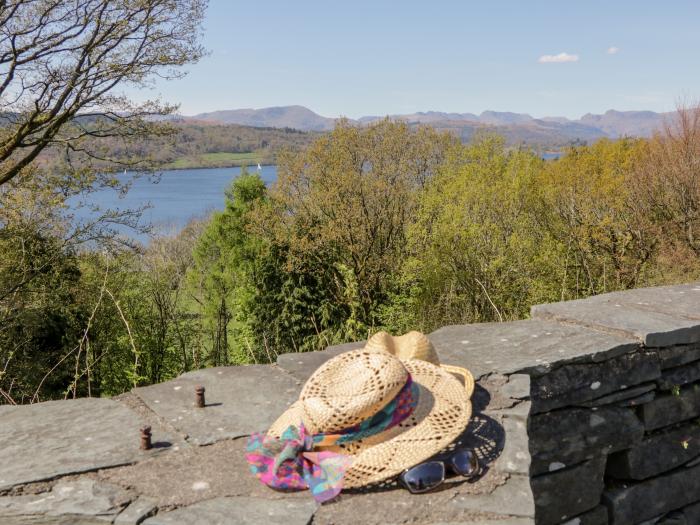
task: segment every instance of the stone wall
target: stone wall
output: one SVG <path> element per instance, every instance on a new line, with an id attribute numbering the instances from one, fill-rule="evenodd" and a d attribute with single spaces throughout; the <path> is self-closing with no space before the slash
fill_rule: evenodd
<path id="1" fill-rule="evenodd" d="M 621 525 L 645 523 L 700 525 L 700 285 L 693 284 L 607 294 L 583 300 L 532 307 L 532 320 L 513 323 L 445 327 L 430 337 L 452 363 L 473 367 L 482 381 L 494 374 L 526 374 L 530 380 L 530 408 L 527 424 L 530 458 L 529 477 L 534 498 L 536 523 L 608 524 Z"/>
<path id="2" fill-rule="evenodd" d="M 166 383 L 140 388 L 114 399 L 82 399 L 20 407 L 0 406 L 0 524 L 102 524 L 277 523 L 286 525 L 323 524 L 449 524 L 494 525 L 557 524 L 588 525 L 621 524 L 700 525 L 700 283 L 608 294 L 583 300 L 535 306 L 530 320 L 444 327 L 429 335 L 443 363 L 468 367 L 478 381 L 473 399 L 474 415 L 459 442 L 476 450 L 485 468 L 482 477 L 469 484 L 453 478 L 441 491 L 414 496 L 394 486 L 343 494 L 336 500 L 318 508 L 306 493 L 281 494 L 261 485 L 248 472 L 243 456 L 246 435 L 265 428 L 295 399 L 305 379 L 322 363 L 341 352 L 362 346 L 362 342 L 332 347 L 322 352 L 280 355 L 277 364 L 195 370 Z M 147 423 L 152 428 L 154 448 L 139 451 L 139 429 Z M 198 385 L 206 386 L 206 408 L 194 407 L 194 389 Z"/>

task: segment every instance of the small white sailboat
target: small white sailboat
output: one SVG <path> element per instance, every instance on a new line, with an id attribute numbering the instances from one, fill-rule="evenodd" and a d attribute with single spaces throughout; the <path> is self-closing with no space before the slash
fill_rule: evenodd
<path id="1" fill-rule="evenodd" d="M 262 168 L 259 162 L 257 165 L 257 170 L 262 170 Z"/>

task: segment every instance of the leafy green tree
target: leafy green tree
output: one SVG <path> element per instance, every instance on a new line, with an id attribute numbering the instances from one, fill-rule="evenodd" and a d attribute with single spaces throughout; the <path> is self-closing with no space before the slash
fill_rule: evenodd
<path id="1" fill-rule="evenodd" d="M 303 154 L 282 155 L 278 169 L 278 182 L 270 190 L 270 205 L 258 211 L 254 225 L 257 233 L 285 251 L 287 271 L 315 293 L 316 299 L 323 307 L 322 323 L 316 313 L 301 321 L 319 333 L 331 333 L 334 339 L 363 338 L 382 322 L 378 312 L 390 294 L 391 277 L 400 269 L 407 253 L 406 232 L 413 219 L 419 193 L 432 177 L 442 161 L 445 151 L 455 142 L 453 138 L 425 127 L 412 129 L 406 124 L 386 120 L 366 127 L 356 127 L 342 121 L 332 133 L 318 139 Z M 318 285 L 325 291 L 319 295 Z"/>
<path id="2" fill-rule="evenodd" d="M 249 296 L 248 275 L 255 269 L 250 262 L 255 260 L 258 241 L 247 233 L 248 212 L 254 203 L 264 198 L 266 190 L 264 183 L 258 174 L 251 174 L 244 168 L 226 193 L 226 206 L 223 212 L 215 212 L 203 232 L 194 251 L 194 266 L 190 274 L 191 283 L 195 291 L 194 296 L 200 307 L 209 336 L 210 346 L 205 359 L 206 363 L 215 366 L 244 361 L 246 351 L 251 358 L 251 341 L 246 341 L 246 335 L 241 318 L 241 311 Z M 232 341 L 232 330 L 237 334 Z"/>
<path id="3" fill-rule="evenodd" d="M 558 161 L 548 165 L 540 180 L 543 196 L 543 217 L 549 211 L 549 220 L 544 226 L 566 249 L 566 258 L 559 267 L 562 283 L 561 300 L 639 286 L 647 277 L 647 271 L 657 251 L 658 238 L 648 213 L 641 207 L 635 193 L 639 181 L 636 169 L 638 160 L 644 157 L 647 146 L 646 141 L 638 139 L 625 139 L 614 141 L 603 139 L 590 146 L 573 148 Z"/>
<path id="4" fill-rule="evenodd" d="M 418 219 L 411 231 L 411 258 L 404 267 L 404 277 L 411 285 L 411 301 L 415 324 L 429 331 L 443 324 L 517 319 L 526 314 L 530 305 L 550 298 L 553 294 L 551 276 L 557 260 L 557 244 L 539 224 L 536 204 L 539 191 L 538 176 L 543 168 L 543 161 L 530 151 L 506 150 L 503 139 L 493 136 L 483 136 L 471 145 L 458 147 L 453 150 L 436 177 L 431 180 L 422 196 Z"/>
<path id="5" fill-rule="evenodd" d="M 79 340 L 80 327 L 85 316 L 75 301 L 81 277 L 76 256 L 63 250 L 59 239 L 48 237 L 27 224 L 15 224 L 0 230 L 0 250 L 3 255 L 0 259 L 0 396 L 4 403 L 18 403 L 42 400 L 60 395 L 71 378 L 73 362 L 65 359 L 66 348 Z"/>

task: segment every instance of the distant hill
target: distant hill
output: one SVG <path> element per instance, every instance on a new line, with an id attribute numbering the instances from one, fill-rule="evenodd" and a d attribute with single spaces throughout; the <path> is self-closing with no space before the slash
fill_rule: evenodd
<path id="1" fill-rule="evenodd" d="M 466 140 L 479 130 L 493 131 L 504 135 L 509 143 L 522 143 L 545 146 L 559 146 L 578 141 L 591 141 L 604 137 L 616 138 L 624 136 L 648 137 L 661 127 L 670 114 L 647 111 L 620 111 L 610 110 L 601 115 L 587 114 L 577 120 L 554 116 L 550 117 L 535 118 L 527 114 L 509 112 L 485 111 L 478 115 L 471 113 L 454 113 L 431 111 L 387 116 L 391 119 L 418 125 L 430 125 L 438 129 L 448 130 Z M 226 110 L 200 114 L 182 118 L 189 121 L 271 128 L 290 128 L 305 131 L 327 131 L 333 129 L 337 119 L 324 117 L 302 106 L 284 106 L 271 108 Z M 377 116 L 365 116 L 351 122 L 361 125 L 370 123 L 387 117 Z"/>
<path id="2" fill-rule="evenodd" d="M 573 120 L 563 117 L 552 117 L 534 118 L 530 115 L 510 112 L 484 111 L 479 116 L 471 113 L 446 113 L 432 111 L 401 115 L 389 115 L 393 119 L 414 123 L 429 124 L 439 128 L 454 129 L 460 122 L 464 135 L 479 129 L 491 128 L 508 136 L 517 136 L 529 142 L 560 138 L 588 140 L 604 137 L 616 138 L 624 136 L 637 136 L 646 137 L 650 136 L 663 125 L 665 119 L 670 117 L 671 113 L 657 113 L 650 111 L 629 111 L 623 112 L 610 110 L 602 115 L 585 114 L 581 119 Z M 367 123 L 378 120 L 383 117 L 362 117 L 358 122 Z"/>
<path id="3" fill-rule="evenodd" d="M 627 111 L 623 112 L 612 110 L 608 110 L 604 115 L 585 114 L 580 120 L 581 123 L 600 129 L 607 134 L 614 137 L 630 135 L 639 136 L 650 136 L 663 125 L 665 119 L 669 119 L 672 115 L 671 113 L 658 113 L 650 111 Z"/>
<path id="4" fill-rule="evenodd" d="M 411 114 L 395 115 L 389 115 L 389 118 L 396 120 L 401 120 L 412 123 L 430 123 L 446 121 L 467 121 L 478 122 L 479 118 L 477 115 L 470 113 L 450 113 L 431 111 L 426 112 L 419 112 Z M 364 124 L 387 118 L 382 116 L 366 116 L 359 119 L 357 121 Z"/>
<path id="5" fill-rule="evenodd" d="M 336 119 L 323 117 L 302 106 L 294 106 L 274 107 L 259 109 L 248 109 L 226 110 L 200 114 L 186 118 L 206 122 L 211 122 L 221 124 L 233 124 L 256 127 L 291 128 L 306 131 L 325 131 L 333 129 Z"/>

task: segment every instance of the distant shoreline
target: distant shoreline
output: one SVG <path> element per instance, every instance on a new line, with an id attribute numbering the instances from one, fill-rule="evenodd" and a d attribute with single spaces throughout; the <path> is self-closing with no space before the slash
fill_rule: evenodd
<path id="1" fill-rule="evenodd" d="M 214 166 L 181 167 L 170 167 L 160 166 L 149 171 L 154 172 L 177 171 L 190 170 L 224 169 L 233 168 L 239 168 L 246 166 L 252 172 L 257 171 L 257 164 L 254 165 L 246 164 L 240 165 Z M 266 163 L 264 164 L 260 164 L 261 168 L 270 167 L 274 168 L 278 165 L 271 163 Z M 138 172 L 138 170 L 131 170 L 127 169 L 126 172 L 129 173 Z M 117 170 L 111 173 L 119 174 L 124 172 L 121 170 Z"/>
<path id="2" fill-rule="evenodd" d="M 247 163 L 240 163 L 242 164 L 220 165 L 196 166 L 178 167 L 166 166 L 158 167 L 155 171 L 169 171 L 192 170 L 215 169 L 238 168 L 244 167 L 250 168 L 250 171 L 257 171 L 257 163 L 253 164 Z M 269 163 L 261 163 L 260 166 L 263 167 L 275 167 L 277 164 Z"/>

